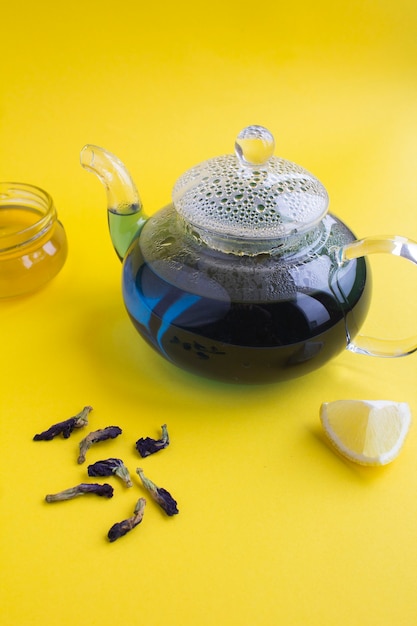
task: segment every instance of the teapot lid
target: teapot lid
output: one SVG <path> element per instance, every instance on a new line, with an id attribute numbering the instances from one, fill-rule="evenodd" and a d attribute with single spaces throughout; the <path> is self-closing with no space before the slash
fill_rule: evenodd
<path id="1" fill-rule="evenodd" d="M 283 243 L 282 239 L 304 234 L 318 224 L 327 212 L 328 196 L 326 189 L 312 174 L 295 163 L 273 156 L 275 142 L 271 133 L 263 126 L 253 125 L 242 130 L 236 138 L 235 153 L 216 157 L 203 162 L 186 171 L 177 181 L 173 190 L 173 199 L 176 210 L 195 233 L 210 246 L 226 252 L 257 254 L 270 251 Z"/>

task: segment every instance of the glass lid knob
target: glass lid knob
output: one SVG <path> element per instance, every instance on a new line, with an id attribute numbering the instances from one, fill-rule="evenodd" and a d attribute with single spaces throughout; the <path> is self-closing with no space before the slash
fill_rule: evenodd
<path id="1" fill-rule="evenodd" d="M 256 125 L 252 125 L 243 129 L 236 138 L 235 145 L 235 152 L 242 165 L 249 165 L 258 166 L 266 163 L 273 155 L 275 147 L 274 137 L 269 130 L 262 126 Z"/>

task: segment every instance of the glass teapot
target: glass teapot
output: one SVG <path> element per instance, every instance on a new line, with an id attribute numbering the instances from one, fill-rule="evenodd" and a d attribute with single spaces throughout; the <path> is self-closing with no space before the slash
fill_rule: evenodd
<path id="1" fill-rule="evenodd" d="M 249 383 L 274 382 L 305 374 L 321 366 L 344 349 L 374 356 L 402 356 L 417 351 L 417 336 L 403 340 L 380 340 L 359 335 L 358 331 L 366 316 L 370 300 L 369 268 L 364 256 L 382 252 L 404 257 L 417 264 L 417 243 L 402 237 L 373 237 L 357 240 L 348 227 L 328 211 L 328 195 L 322 184 L 304 168 L 274 155 L 274 137 L 263 126 L 250 126 L 241 131 L 235 142 L 235 153 L 210 159 L 191 168 L 180 177 L 173 188 L 173 202 L 149 218 L 144 214 L 138 192 L 125 166 L 117 157 L 97 146 L 86 145 L 81 152 L 81 166 L 96 174 L 107 190 L 109 228 L 114 247 L 123 264 L 123 297 L 128 314 L 139 333 L 157 352 L 172 363 L 196 374 L 228 382 Z"/>

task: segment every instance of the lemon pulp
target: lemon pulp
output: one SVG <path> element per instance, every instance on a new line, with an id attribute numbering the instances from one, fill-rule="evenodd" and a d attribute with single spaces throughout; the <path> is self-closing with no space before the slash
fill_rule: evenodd
<path id="1" fill-rule="evenodd" d="M 323 428 L 328 438 L 341 454 L 353 461 L 367 465 L 383 465 L 392 461 L 398 454 L 402 448 L 411 423 L 411 412 L 407 403 L 381 400 L 340 400 L 328 403 L 323 403 L 320 410 L 320 417 Z"/>

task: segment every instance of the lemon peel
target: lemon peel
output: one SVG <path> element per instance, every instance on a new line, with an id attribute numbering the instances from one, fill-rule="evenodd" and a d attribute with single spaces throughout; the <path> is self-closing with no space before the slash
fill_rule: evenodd
<path id="1" fill-rule="evenodd" d="M 320 411 L 320 420 L 325 433 L 329 441 L 342 455 L 350 460 L 363 465 L 378 466 L 388 464 L 397 457 L 403 446 L 411 424 L 411 411 L 408 403 L 383 400 L 340 400 L 321 404 Z"/>

